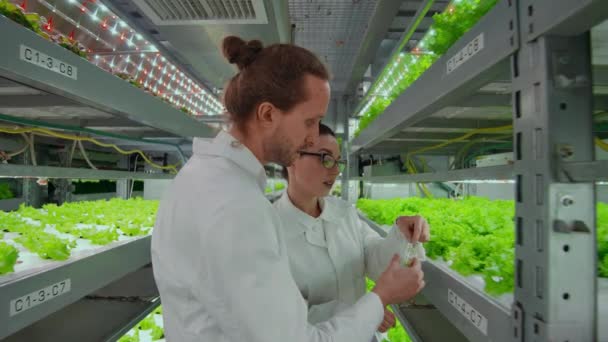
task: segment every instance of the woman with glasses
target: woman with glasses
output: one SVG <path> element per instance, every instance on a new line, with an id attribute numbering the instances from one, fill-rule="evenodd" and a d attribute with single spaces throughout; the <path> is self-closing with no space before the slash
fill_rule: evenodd
<path id="1" fill-rule="evenodd" d="M 366 293 L 366 276 L 376 280 L 390 262 L 392 257 L 406 247 L 406 239 L 413 243 L 426 242 L 429 238 L 429 226 L 422 217 L 400 217 L 385 239 L 381 237 L 359 218 L 354 207 L 342 200 L 334 197 L 327 197 L 337 177 L 346 165 L 340 157 L 340 149 L 333 131 L 326 125 L 320 123 L 319 132 L 320 136 L 315 145 L 299 151 L 299 156 L 292 165 L 283 170 L 283 175 L 288 181 L 287 192 L 274 204 L 282 221 L 292 275 L 309 307 L 308 319 L 311 324 L 324 321 L 345 307 L 349 307 Z M 385 316 L 378 330 L 382 333 L 393 326 L 395 322 L 394 315 L 385 309 Z M 419 261 L 414 261 L 412 267 L 419 267 Z"/>

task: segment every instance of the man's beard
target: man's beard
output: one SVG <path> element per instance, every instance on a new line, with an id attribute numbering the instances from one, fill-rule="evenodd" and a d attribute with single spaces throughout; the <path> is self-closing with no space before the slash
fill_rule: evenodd
<path id="1" fill-rule="evenodd" d="M 268 142 L 265 147 L 266 153 L 269 156 L 269 160 L 278 164 L 285 167 L 290 166 L 295 160 L 297 156 L 297 152 L 304 147 L 302 146 L 295 150 L 294 150 L 293 146 L 289 140 L 286 136 L 281 134 L 276 134 L 278 135 L 273 136 L 271 141 Z"/>

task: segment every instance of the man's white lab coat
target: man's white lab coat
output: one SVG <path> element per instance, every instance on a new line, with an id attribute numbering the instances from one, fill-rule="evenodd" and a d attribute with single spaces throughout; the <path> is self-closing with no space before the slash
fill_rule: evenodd
<path id="1" fill-rule="evenodd" d="M 195 139 L 193 156 L 176 177 L 170 189 L 161 202 L 152 239 L 152 259 L 155 277 L 163 303 L 165 334 L 169 342 L 228 342 L 305 342 L 312 341 L 355 342 L 369 342 L 383 317 L 383 309 L 379 297 L 372 293 L 365 295 L 355 305 L 336 315 L 329 321 L 314 325 L 307 323 L 307 305 L 291 276 L 280 218 L 264 195 L 266 179 L 262 165 L 248 149 L 227 133 L 222 132 L 210 142 Z"/>

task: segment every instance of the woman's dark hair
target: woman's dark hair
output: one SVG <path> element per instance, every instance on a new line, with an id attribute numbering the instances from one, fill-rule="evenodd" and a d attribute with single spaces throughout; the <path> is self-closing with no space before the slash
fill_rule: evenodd
<path id="1" fill-rule="evenodd" d="M 258 40 L 253 40 L 246 42 L 235 35 L 224 38 L 222 46 L 223 55 L 232 64 L 236 64 L 239 71 L 228 83 L 225 89 L 223 97 L 224 104 L 231 121 L 244 131 L 245 125 L 254 113 L 258 105 L 264 102 L 269 102 L 282 111 L 289 111 L 296 105 L 308 99 L 304 87 L 304 76 L 308 74 L 324 80 L 329 80 L 329 72 L 320 60 L 311 52 L 301 47 L 288 44 L 276 44 L 266 47 Z"/>
<path id="2" fill-rule="evenodd" d="M 335 132 L 329 127 L 323 123 L 319 123 L 319 136 L 327 136 L 327 135 L 331 136 L 335 138 L 336 136 Z M 284 179 L 289 180 L 288 175 L 288 171 L 286 167 L 282 167 L 281 174 Z"/>

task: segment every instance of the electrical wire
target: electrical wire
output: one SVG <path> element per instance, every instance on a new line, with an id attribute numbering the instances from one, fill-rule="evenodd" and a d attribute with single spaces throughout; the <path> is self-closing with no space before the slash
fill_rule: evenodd
<path id="1" fill-rule="evenodd" d="M 595 144 L 603 150 L 608 152 L 608 143 L 604 142 L 604 141 L 597 137 L 595 137 L 594 140 L 595 140 Z"/>
<path id="2" fill-rule="evenodd" d="M 507 125 L 503 126 L 476 129 L 461 136 L 456 138 L 450 139 L 444 142 L 439 144 L 418 149 L 408 153 L 408 155 L 420 154 L 421 153 L 426 152 L 444 147 L 451 144 L 465 140 L 470 137 L 476 134 L 505 132 L 506 131 L 512 130 L 512 125 Z"/>
<path id="3" fill-rule="evenodd" d="M 8 157 L 12 158 L 17 156 L 25 152 L 30 146 L 28 141 L 26 137 L 24 137 L 25 144 L 24 145 L 22 148 L 14 152 L 8 153 Z M 25 135 L 24 133 L 23 135 Z"/>
<path id="4" fill-rule="evenodd" d="M 78 140 L 79 141 L 75 141 L 78 145 L 79 149 L 82 154 L 83 157 L 91 169 L 98 170 L 92 163 L 89 159 L 84 148 L 82 144 L 82 141 Z"/>
<path id="5" fill-rule="evenodd" d="M 187 159 L 179 144 L 175 144 L 169 142 L 150 139 L 145 139 L 128 136 L 91 129 L 74 126 L 58 124 L 26 119 L 12 116 L 0 113 L 0 121 L 4 121 L 13 123 L 24 126 L 38 127 L 66 131 L 89 134 L 128 141 L 142 142 L 148 144 L 156 144 L 170 146 L 176 149 L 184 165 L 186 163 Z"/>
<path id="6" fill-rule="evenodd" d="M 75 151 L 76 145 L 77 145 L 77 141 L 74 141 L 72 144 L 72 146 L 70 152 L 68 156 L 67 165 L 68 167 L 72 167 L 71 166 L 73 159 Z"/>
<path id="7" fill-rule="evenodd" d="M 36 156 L 35 149 L 35 143 L 34 136 L 35 135 L 31 134 L 30 135 L 27 139 L 30 146 L 29 151 L 30 149 L 30 153 L 31 161 L 33 166 L 37 166 Z"/>
<path id="8" fill-rule="evenodd" d="M 163 166 L 155 163 L 147 157 L 143 151 L 137 149 L 133 150 L 124 150 L 114 144 L 104 143 L 93 138 L 84 136 L 79 136 L 55 132 L 48 129 L 35 127 L 33 128 L 13 128 L 2 126 L 0 126 L 0 132 L 11 134 L 32 133 L 36 133 L 37 135 L 53 137 L 76 141 L 86 141 L 102 147 L 111 148 L 124 155 L 130 155 L 136 153 L 152 167 L 163 170 L 170 170 L 175 173 L 177 173 L 177 165 L 171 165 Z"/>
<path id="9" fill-rule="evenodd" d="M 487 133 L 496 133 L 505 131 L 512 130 L 512 125 L 507 125 L 503 126 L 476 129 L 461 136 L 446 141 L 438 144 L 418 149 L 407 153 L 406 156 L 406 164 L 409 173 L 419 173 L 415 165 L 412 160 L 414 155 L 438 149 L 449 145 L 458 142 L 465 140 L 470 137 L 476 134 Z M 433 197 L 427 186 L 424 184 L 420 184 L 422 185 L 418 185 L 421 189 L 421 190 L 427 197 L 431 198 Z M 427 165 L 426 160 L 421 157 L 422 163 Z"/>
<path id="10" fill-rule="evenodd" d="M 128 198 L 132 198 L 134 189 L 134 186 L 135 180 L 131 180 L 131 187 L 130 191 L 129 196 Z M 139 155 L 136 155 L 134 165 L 134 173 L 138 172 L 137 171 L 137 163 Z"/>
<path id="11" fill-rule="evenodd" d="M 505 125 L 503 126 L 476 129 L 456 138 L 434 145 L 422 148 L 409 152 L 405 156 L 405 163 L 406 168 L 410 174 L 415 174 L 419 172 L 414 162 L 414 155 L 438 149 L 466 139 L 476 134 L 489 133 L 512 132 L 512 125 Z M 479 138 L 468 143 L 457 153 L 457 157 L 450 166 L 450 170 L 457 162 L 458 158 L 462 158 L 461 168 L 475 155 L 464 158 L 468 149 L 476 143 L 485 139 L 486 138 Z M 597 137 L 594 137 L 595 146 L 596 145 L 605 151 L 608 151 L 608 143 L 605 142 Z M 418 189 L 428 197 L 432 197 L 432 195 L 425 184 L 416 183 Z M 429 165 L 423 157 L 417 157 L 422 162 L 423 170 Z M 504 143 L 504 144 L 488 146 L 488 148 L 504 147 L 510 143 Z M 601 114 L 605 114 L 605 112 L 598 112 L 593 116 L 598 116 Z M 510 135 L 500 135 L 498 138 L 508 137 Z"/>

